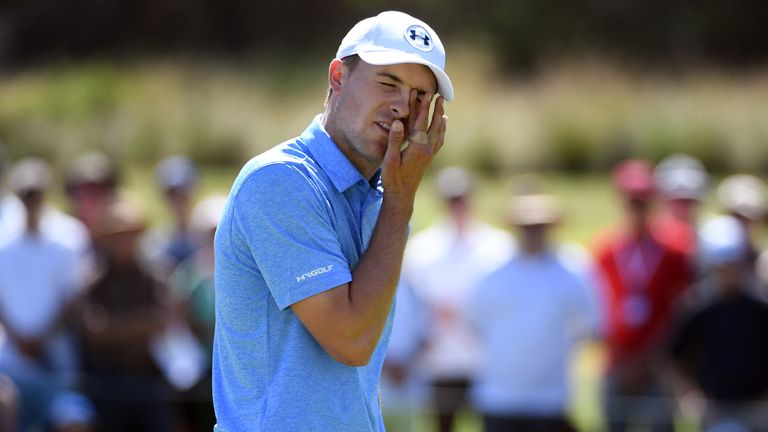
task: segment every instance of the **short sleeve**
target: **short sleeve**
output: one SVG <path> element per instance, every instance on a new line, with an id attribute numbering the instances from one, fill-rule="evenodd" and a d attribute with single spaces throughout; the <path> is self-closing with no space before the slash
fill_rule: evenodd
<path id="1" fill-rule="evenodd" d="M 232 237 L 240 239 L 245 243 L 278 306 L 282 309 L 311 296 L 351 281 L 351 270 L 341 248 L 339 237 L 335 229 L 336 222 L 329 194 L 336 192 L 324 183 L 311 175 L 304 166 L 287 164 L 271 164 L 257 169 L 244 179 L 233 200 L 232 213 Z"/>

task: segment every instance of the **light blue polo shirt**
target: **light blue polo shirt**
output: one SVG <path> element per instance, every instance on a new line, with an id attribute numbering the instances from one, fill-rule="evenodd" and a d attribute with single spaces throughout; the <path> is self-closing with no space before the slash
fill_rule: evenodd
<path id="1" fill-rule="evenodd" d="M 359 432 L 385 430 L 378 401 L 378 384 L 394 311 L 391 307 L 387 325 L 368 366 L 350 367 L 336 361 L 318 344 L 289 307 L 294 303 L 351 281 L 351 271 L 362 257 L 380 209 L 382 194 L 378 173 L 370 184 L 341 152 L 321 125 L 319 115 L 300 137 L 281 144 L 249 161 L 235 180 L 215 240 L 216 321 L 213 360 L 213 394 L 217 420 L 216 432 L 286 431 Z"/>

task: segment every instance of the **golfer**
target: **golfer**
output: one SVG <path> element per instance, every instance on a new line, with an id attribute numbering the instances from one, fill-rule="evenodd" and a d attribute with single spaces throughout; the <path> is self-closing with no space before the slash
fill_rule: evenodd
<path id="1" fill-rule="evenodd" d="M 218 425 L 213 430 L 222 432 L 285 431 L 359 432 L 384 430 L 377 389 L 394 311 L 393 303 L 416 192 L 426 170 L 443 144 L 447 120 L 442 102 L 453 98 L 452 84 L 444 71 L 445 53 L 439 37 L 427 24 L 404 13 L 389 11 L 357 23 L 342 41 L 328 71 L 329 93 L 323 110 L 300 135 L 248 161 L 233 184 L 215 240 L 216 323 L 213 359 L 213 396 Z"/>

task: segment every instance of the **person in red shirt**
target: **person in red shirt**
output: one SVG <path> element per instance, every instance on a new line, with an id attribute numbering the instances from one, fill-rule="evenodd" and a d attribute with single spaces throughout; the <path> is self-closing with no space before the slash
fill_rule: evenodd
<path id="1" fill-rule="evenodd" d="M 603 399 L 607 431 L 623 431 L 635 426 L 643 426 L 646 430 L 673 431 L 673 410 L 655 372 L 662 351 L 662 346 L 674 304 L 681 293 L 691 282 L 692 276 L 687 255 L 661 240 L 651 227 L 650 217 L 656 191 L 652 166 L 648 161 L 632 159 L 618 164 L 613 173 L 614 184 L 624 204 L 625 214 L 623 222 L 600 235 L 594 249 L 603 317 L 603 330 L 608 359 L 604 377 Z"/>

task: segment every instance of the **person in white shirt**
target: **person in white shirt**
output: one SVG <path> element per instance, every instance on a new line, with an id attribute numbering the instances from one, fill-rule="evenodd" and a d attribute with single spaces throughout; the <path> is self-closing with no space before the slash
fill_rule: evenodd
<path id="1" fill-rule="evenodd" d="M 38 230 L 39 234 L 77 252 L 82 255 L 84 271 L 90 270 L 91 260 L 90 254 L 91 250 L 90 236 L 84 224 L 74 217 L 67 214 L 47 202 L 43 202 L 39 212 Z M 0 190 L 0 245 L 16 239 L 27 231 L 27 217 L 25 205 L 15 193 L 4 193 L 4 190 Z M 0 145 L 0 179 L 3 178 L 6 160 L 3 149 Z M 33 178 L 34 173 L 29 172 L 24 182 L 33 182 L 42 180 Z"/>
<path id="2" fill-rule="evenodd" d="M 19 388 L 21 412 L 20 423 L 22 428 L 51 425 L 58 430 L 90 426 L 93 419 L 89 402 L 72 390 L 73 378 L 79 370 L 71 329 L 74 307 L 84 283 L 80 265 L 81 255 L 71 246 L 44 232 L 42 223 L 45 207 L 45 194 L 51 183 L 51 177 L 49 165 L 40 159 L 29 158 L 20 161 L 12 167 L 9 182 L 12 190 L 24 206 L 25 228 L 23 232 L 0 245 L 0 320 L 5 331 L 5 337 L 0 345 L 0 371 L 8 375 Z"/>
<path id="3" fill-rule="evenodd" d="M 437 174 L 437 188 L 447 207 L 448 218 L 438 222 L 414 236 L 408 243 L 401 277 L 411 289 L 425 316 L 423 320 L 416 319 L 411 322 L 425 322 L 423 332 L 414 329 L 414 334 L 423 334 L 421 349 L 416 355 L 416 373 L 420 379 L 425 380 L 431 391 L 431 404 L 437 415 L 438 430 L 444 432 L 451 431 L 455 414 L 464 404 L 470 377 L 474 374 L 479 362 L 478 342 L 467 321 L 465 305 L 478 281 L 504 262 L 514 248 L 513 238 L 507 232 L 477 220 L 473 217 L 471 203 L 471 178 L 467 171 L 458 167 L 449 167 Z"/>
<path id="4" fill-rule="evenodd" d="M 518 250 L 509 261 L 480 282 L 469 302 L 469 316 L 483 343 L 484 363 L 476 370 L 471 391 L 472 404 L 482 414 L 486 432 L 567 431 L 575 430 L 566 415 L 569 402 L 568 365 L 575 343 L 596 329 L 597 317 L 590 292 L 588 259 L 586 253 L 576 253 L 577 247 L 553 247 L 549 240 L 550 230 L 561 217 L 553 196 L 546 195 L 520 195 L 512 200 L 508 214 L 509 222 L 518 229 Z"/>

